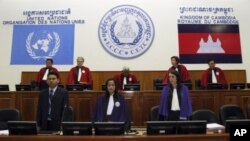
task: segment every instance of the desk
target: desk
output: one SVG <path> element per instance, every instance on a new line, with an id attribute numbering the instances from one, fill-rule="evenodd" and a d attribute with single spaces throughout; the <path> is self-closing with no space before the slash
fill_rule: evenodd
<path id="1" fill-rule="evenodd" d="M 211 134 L 201 135 L 193 134 L 191 135 L 169 135 L 149 136 L 145 135 L 141 136 L 132 135 L 116 136 L 61 136 L 47 135 L 27 136 L 0 136 L 0 141 L 48 141 L 96 141 L 163 141 L 161 140 L 170 141 L 229 141 L 229 134 Z"/>
<path id="2" fill-rule="evenodd" d="M 151 70 L 149 71 L 131 71 L 131 73 L 135 74 L 141 85 L 141 90 L 153 90 L 153 79 L 159 78 L 163 78 L 167 72 L 168 71 L 163 71 Z M 112 78 L 116 74 L 121 72 L 119 71 L 91 71 L 92 77 L 94 81 L 93 82 L 93 89 L 96 90 L 101 90 L 101 85 L 105 83 L 108 78 Z M 224 73 L 228 84 L 233 83 L 239 82 L 246 83 L 246 70 L 223 70 Z M 22 72 L 21 77 L 21 83 L 24 84 L 30 84 L 30 82 L 36 78 L 37 72 L 33 71 L 28 71 L 30 72 Z M 193 90 L 195 85 L 195 80 L 200 79 L 202 74 L 203 70 L 188 70 L 191 80 L 193 84 Z M 68 71 L 60 71 L 60 79 L 62 84 L 67 84 L 68 75 Z"/>
<path id="3" fill-rule="evenodd" d="M 243 110 L 246 116 L 247 107 L 250 102 L 250 90 L 195 90 L 190 92 L 192 103 L 193 111 L 199 109 L 209 109 L 215 112 L 218 116 L 220 107 L 225 104 L 238 104 Z M 145 126 L 145 123 L 148 119 L 148 115 L 150 111 L 150 108 L 156 105 L 159 105 L 160 101 L 161 91 L 139 91 L 137 92 L 121 92 L 122 95 L 124 95 L 128 106 L 128 110 L 131 118 L 133 122 L 133 126 Z M 36 120 L 36 114 L 38 98 L 38 91 L 21 91 L 17 92 L 13 91 L 11 92 L 0 92 L 0 108 L 13 107 L 19 109 L 23 120 Z M 84 91 L 82 92 L 69 92 L 69 97 L 70 105 L 74 108 L 75 116 L 75 121 L 90 121 L 91 116 L 97 97 L 104 93 L 100 91 Z"/>

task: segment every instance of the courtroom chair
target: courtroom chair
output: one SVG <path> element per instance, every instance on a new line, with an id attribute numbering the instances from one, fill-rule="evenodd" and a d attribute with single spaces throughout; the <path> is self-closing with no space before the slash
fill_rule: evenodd
<path id="1" fill-rule="evenodd" d="M 65 106 L 63 113 L 63 117 L 62 121 L 74 121 L 74 116 L 75 116 L 73 107 L 69 106 L 67 106 L 66 108 Z"/>
<path id="2" fill-rule="evenodd" d="M 150 110 L 149 117 L 149 121 L 158 121 L 159 119 L 159 105 L 155 106 L 153 106 Z"/>
<path id="3" fill-rule="evenodd" d="M 38 84 L 35 80 L 31 80 L 30 83 L 32 91 L 33 90 L 38 90 L 39 89 Z"/>
<path id="4" fill-rule="evenodd" d="M 21 118 L 19 110 L 14 108 L 1 108 L 0 111 L 0 130 L 4 130 L 8 129 L 8 124 L 7 126 L 8 121 L 19 121 Z"/>
<path id="5" fill-rule="evenodd" d="M 208 109 L 201 109 L 194 111 L 191 116 L 191 120 L 206 120 L 208 124 L 209 123 L 218 123 L 218 120 L 215 113 L 212 111 Z"/>
<path id="6" fill-rule="evenodd" d="M 242 108 L 240 106 L 232 104 L 226 104 L 228 105 L 224 105 L 220 107 L 220 116 L 222 124 L 224 125 L 226 124 L 226 120 L 242 119 L 246 119 L 245 118 Z"/>
<path id="7" fill-rule="evenodd" d="M 250 120 L 250 104 L 249 102 L 247 109 L 248 120 L 249 118 Z"/>
<path id="8" fill-rule="evenodd" d="M 195 89 L 198 90 L 203 89 L 201 86 L 201 80 L 200 79 L 196 79 L 195 82 Z"/>
<path id="9" fill-rule="evenodd" d="M 158 84 L 162 84 L 163 80 L 162 78 L 155 78 L 157 79 L 153 79 L 153 86 L 155 91 L 156 89 L 155 85 Z"/>

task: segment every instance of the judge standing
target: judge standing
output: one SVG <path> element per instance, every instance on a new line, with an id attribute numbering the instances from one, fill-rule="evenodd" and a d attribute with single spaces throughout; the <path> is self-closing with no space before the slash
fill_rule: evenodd
<path id="1" fill-rule="evenodd" d="M 165 75 L 163 79 L 163 83 L 166 84 L 170 83 L 169 82 L 169 73 L 175 70 L 176 71 L 179 73 L 180 78 L 180 82 L 183 83 L 191 83 L 191 80 L 187 69 L 184 65 L 180 64 L 180 60 L 179 57 L 175 56 L 172 56 L 171 58 L 171 62 L 172 66 L 168 69 L 168 71 Z"/>
<path id="2" fill-rule="evenodd" d="M 40 128 L 40 130 L 45 131 L 59 131 L 65 106 L 68 106 L 68 92 L 62 88 L 58 86 L 59 81 L 59 77 L 57 73 L 51 71 L 48 75 L 47 81 L 49 86 L 50 87 L 41 91 L 40 92 L 38 101 L 37 118 L 37 123 Z"/>
<path id="3" fill-rule="evenodd" d="M 219 83 L 223 84 L 223 87 L 226 88 L 227 88 L 227 82 L 225 78 L 225 76 L 223 72 L 219 67 L 215 67 L 215 63 L 216 64 L 214 59 L 210 59 L 208 62 L 208 64 L 209 68 L 204 71 L 203 72 L 201 78 L 201 86 L 204 88 L 206 88 L 209 82 L 210 83 Z"/>
<path id="4" fill-rule="evenodd" d="M 47 79 L 48 73 L 53 72 L 57 73 L 59 77 L 59 81 L 60 79 L 60 78 L 58 70 L 54 67 L 52 66 L 53 64 L 53 60 L 52 58 L 48 58 L 47 60 L 46 58 L 46 67 L 41 68 L 37 75 L 36 80 L 38 86 L 40 90 L 47 88 L 48 88 Z"/>
<path id="5" fill-rule="evenodd" d="M 163 89 L 160 102 L 159 113 L 159 120 L 168 120 L 172 121 L 181 120 L 188 120 L 190 117 L 192 113 L 192 108 L 191 101 L 188 88 L 184 85 L 180 83 L 180 77 L 178 72 L 177 71 L 173 71 L 169 73 L 169 81 L 170 83 L 166 85 Z"/>
<path id="6" fill-rule="evenodd" d="M 128 112 L 126 103 L 124 97 L 118 94 L 118 90 L 116 81 L 113 79 L 108 79 L 106 82 L 106 90 L 104 94 L 105 95 L 100 96 L 97 101 L 94 109 L 93 116 L 93 121 L 96 122 L 106 122 L 110 121 L 117 122 L 122 122 L 129 123 L 130 120 Z"/>
<path id="7" fill-rule="evenodd" d="M 85 84 L 90 88 L 92 88 L 92 80 L 91 73 L 89 68 L 83 65 L 84 63 L 84 58 L 82 57 L 78 57 L 77 60 L 77 66 L 74 67 L 70 69 L 68 80 L 68 84 Z"/>

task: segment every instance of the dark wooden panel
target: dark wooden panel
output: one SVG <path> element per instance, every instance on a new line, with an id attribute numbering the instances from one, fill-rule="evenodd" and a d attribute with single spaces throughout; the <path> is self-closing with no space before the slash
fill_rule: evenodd
<path id="1" fill-rule="evenodd" d="M 128 112 L 129 112 L 132 124 L 133 125 L 134 125 L 140 122 L 141 120 L 140 107 L 141 109 L 140 105 L 141 106 L 139 102 L 138 101 L 138 95 L 140 95 L 140 93 L 138 92 L 121 92 L 121 94 L 125 97 L 126 103 L 128 107 Z"/>
<path id="2" fill-rule="evenodd" d="M 15 97 L 16 95 L 14 93 L 10 92 L 1 92 L 0 90 L 0 108 L 9 108 L 17 106 L 16 105 L 15 100 L 16 100 Z"/>
<path id="3" fill-rule="evenodd" d="M 209 109 L 215 112 L 218 117 L 220 107 L 225 104 L 237 104 L 241 106 L 245 114 L 247 106 L 250 102 L 250 90 L 215 90 L 211 91 L 207 90 L 196 90 L 194 91 L 190 91 L 191 98 L 193 107 L 193 111 L 199 109 Z M 128 110 L 132 121 L 134 126 L 145 126 L 145 123 L 148 119 L 148 115 L 152 106 L 159 105 L 160 101 L 161 91 L 146 91 L 132 92 L 126 91 L 128 92 L 121 92 L 121 94 L 125 96 L 126 102 L 128 106 Z M 38 97 L 39 91 L 35 91 L 33 92 L 0 92 L 0 108 L 14 107 L 20 110 L 22 116 L 22 120 L 36 120 L 36 114 Z M 104 93 L 100 91 L 84 91 L 82 92 L 69 92 L 70 105 L 74 108 L 76 121 L 89 121 L 96 101 L 97 97 Z"/>
<path id="4" fill-rule="evenodd" d="M 98 94 L 101 94 L 101 92 L 98 92 L 88 91 L 86 92 L 70 92 L 69 94 L 70 100 L 71 98 L 73 102 L 71 102 L 73 109 L 74 107 L 75 115 L 75 120 L 78 121 L 91 121 L 91 115 L 94 107 L 95 101 L 95 100 Z"/>
<path id="5" fill-rule="evenodd" d="M 17 102 L 17 109 L 19 109 L 21 113 L 21 117 L 23 121 L 24 120 L 31 121 L 36 119 L 37 108 L 38 102 L 38 92 L 16 92 L 16 97 L 18 101 Z"/>
<path id="6" fill-rule="evenodd" d="M 229 141 L 229 134 L 223 134 L 201 134 L 179 135 L 158 135 L 152 136 L 154 135 L 149 136 L 145 135 L 137 136 L 139 135 L 134 135 L 114 136 L 64 136 L 48 135 L 28 136 L 0 136 L 0 140 L 3 141 L 17 141 L 15 140 L 22 141 L 81 141 L 85 140 L 90 141 L 136 141 L 164 141 L 162 140 L 169 141 L 217 141 Z"/>
<path id="7" fill-rule="evenodd" d="M 160 104 L 160 96 L 161 92 L 159 91 L 154 92 L 156 91 L 144 91 L 146 92 L 142 92 L 140 97 L 141 101 L 141 110 L 140 110 L 142 117 L 142 121 L 141 119 L 140 125 L 144 125 L 145 127 L 146 123 L 145 122 L 147 121 L 149 116 L 150 110 L 152 107 Z"/>

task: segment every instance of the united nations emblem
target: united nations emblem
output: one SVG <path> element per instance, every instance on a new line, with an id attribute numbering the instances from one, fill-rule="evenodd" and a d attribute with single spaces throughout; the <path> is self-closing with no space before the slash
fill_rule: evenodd
<path id="1" fill-rule="evenodd" d="M 60 47 L 60 37 L 57 32 L 40 31 L 38 32 L 32 32 L 28 34 L 26 41 L 26 50 L 29 55 L 32 59 L 42 59 L 53 58 L 53 56 L 55 56 L 58 51 Z"/>
<path id="2" fill-rule="evenodd" d="M 104 16 L 101 21 L 99 25 L 99 39 L 104 49 L 112 55 L 119 58 L 126 59 L 134 58 L 139 56 L 146 52 L 150 47 L 152 43 L 154 36 L 154 32 L 155 34 L 153 23 L 147 13 L 141 9 L 137 7 L 130 5 L 122 5 L 114 8 L 108 11 Z"/>

